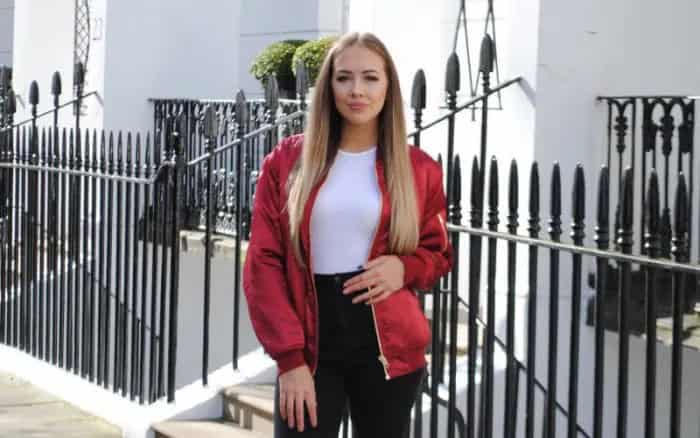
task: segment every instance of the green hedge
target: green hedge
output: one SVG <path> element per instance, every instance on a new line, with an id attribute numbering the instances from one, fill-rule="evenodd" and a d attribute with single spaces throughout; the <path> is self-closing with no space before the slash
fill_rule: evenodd
<path id="1" fill-rule="evenodd" d="M 276 42 L 268 46 L 259 53 L 254 60 L 250 68 L 250 73 L 265 85 L 267 81 L 267 77 L 274 73 L 276 76 L 280 89 L 291 90 L 295 90 L 295 81 L 291 66 L 293 57 L 297 48 L 306 42 L 306 40 L 283 40 L 285 41 Z"/>
<path id="2" fill-rule="evenodd" d="M 307 70 L 310 87 L 314 85 L 322 64 L 328 51 L 337 39 L 337 36 L 330 36 L 314 40 L 309 41 L 299 46 L 294 53 L 292 60 L 292 70 L 296 76 L 296 67 L 300 59 L 303 62 Z"/>

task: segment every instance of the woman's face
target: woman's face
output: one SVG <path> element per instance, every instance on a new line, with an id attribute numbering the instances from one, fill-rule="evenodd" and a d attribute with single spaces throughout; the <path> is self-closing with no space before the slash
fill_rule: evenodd
<path id="1" fill-rule="evenodd" d="M 354 45 L 344 49 L 335 57 L 332 81 L 332 87 L 335 105 L 345 122 L 355 125 L 363 125 L 375 120 L 384 106 L 388 85 L 388 80 L 385 70 L 384 60 L 377 54 L 369 49 L 358 45 Z"/>

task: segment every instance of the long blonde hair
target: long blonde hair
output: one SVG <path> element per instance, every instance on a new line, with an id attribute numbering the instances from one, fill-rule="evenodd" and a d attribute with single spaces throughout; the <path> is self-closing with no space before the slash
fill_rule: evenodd
<path id="1" fill-rule="evenodd" d="M 295 255 L 301 265 L 305 265 L 301 252 L 300 239 L 300 228 L 305 206 L 316 183 L 322 179 L 335 158 L 339 146 L 342 123 L 340 114 L 335 106 L 332 88 L 332 80 L 335 58 L 343 50 L 351 46 L 358 45 L 373 51 L 384 59 L 388 83 L 385 104 L 379 115 L 378 132 L 378 149 L 385 164 L 384 171 L 391 202 L 391 217 L 389 239 L 389 251 L 394 254 L 411 254 L 417 247 L 419 238 L 418 213 L 413 172 L 409 152 L 400 85 L 395 65 L 384 44 L 372 33 L 348 33 L 337 40 L 328 53 L 319 72 L 305 130 L 301 157 L 287 182 L 288 198 L 287 205 L 290 221 L 290 237 Z"/>

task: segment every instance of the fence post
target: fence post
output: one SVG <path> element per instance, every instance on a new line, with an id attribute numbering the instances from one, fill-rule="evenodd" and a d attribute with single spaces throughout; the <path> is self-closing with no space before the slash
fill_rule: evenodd
<path id="1" fill-rule="evenodd" d="M 550 276 L 549 281 L 550 285 L 549 316 L 547 386 L 544 427 L 544 438 L 557 438 L 556 431 L 556 421 L 555 408 L 557 401 L 557 377 L 559 301 L 559 250 L 551 249 L 550 253 L 549 268 Z M 561 224 L 561 180 L 559 163 L 554 163 L 551 183 L 549 234 L 552 241 L 559 242 L 562 233 Z"/>
<path id="2" fill-rule="evenodd" d="M 246 109 L 246 99 L 242 90 L 239 90 L 236 96 L 236 118 L 237 128 L 236 137 L 239 141 L 236 150 L 236 212 L 235 216 L 236 224 L 235 253 L 234 297 L 233 340 L 233 356 L 232 361 L 234 369 L 238 369 L 239 334 L 239 315 L 241 280 L 241 253 L 242 249 L 241 242 L 243 230 L 243 218 L 241 196 L 244 185 L 241 179 L 242 172 L 243 154 L 245 146 L 244 138 L 245 128 L 243 121 L 247 118 Z M 246 221 L 246 231 L 248 228 L 248 221 Z"/>
<path id="3" fill-rule="evenodd" d="M 482 82 L 484 97 L 482 101 L 481 114 L 482 118 L 481 123 L 480 159 L 481 171 L 482 171 L 480 185 L 481 187 L 485 187 L 485 163 L 487 151 L 488 129 L 488 96 L 491 90 L 490 85 L 490 76 L 493 71 L 495 54 L 495 47 L 493 41 L 487 33 L 482 40 L 480 50 L 480 65 L 479 70 L 482 74 Z M 481 202 L 481 209 L 484 210 L 484 200 L 482 197 Z"/>
<path id="4" fill-rule="evenodd" d="M 80 129 L 80 120 L 82 108 L 82 103 L 84 86 L 85 76 L 85 71 L 82 62 L 77 62 L 75 66 L 73 81 L 74 91 L 75 89 L 76 100 L 74 108 L 75 116 L 75 127 L 77 133 Z"/>
<path id="5" fill-rule="evenodd" d="M 686 278 L 686 274 L 681 271 L 675 270 L 673 274 L 673 324 L 672 335 L 673 339 L 672 350 L 671 381 L 671 399 L 670 438 L 677 438 L 681 437 L 682 383 L 682 350 L 684 305 Z M 681 263 L 688 263 L 689 259 L 687 238 L 689 210 L 688 201 L 688 192 L 684 174 L 680 172 L 676 189 L 674 207 L 674 231 L 671 251 L 676 262 Z"/>
<path id="6" fill-rule="evenodd" d="M 425 76 L 422 70 L 418 70 L 414 78 L 412 87 L 411 106 L 414 110 L 414 121 L 417 131 L 414 140 L 414 145 L 420 148 L 420 131 L 422 116 L 422 112 L 425 107 L 425 97 L 426 91 Z M 414 417 L 414 438 L 422 438 L 423 430 L 422 413 L 423 409 L 422 394 L 423 381 L 419 395 L 416 399 L 414 411 L 416 413 Z M 421 309 L 425 314 L 425 294 L 419 294 L 419 300 Z"/>
<path id="7" fill-rule="evenodd" d="M 537 298 L 537 292 L 538 247 L 531 244 L 528 249 L 529 253 L 528 282 L 528 313 L 527 358 L 526 421 L 525 426 L 526 438 L 534 438 L 535 419 L 534 414 L 535 365 L 536 355 Z M 540 188 L 538 164 L 534 162 L 531 167 L 530 180 L 529 214 L 528 225 L 529 238 L 538 238 L 540 229 L 540 220 L 539 216 L 540 204 Z"/>
<path id="8" fill-rule="evenodd" d="M 174 155 L 175 167 L 171 170 L 171 174 L 173 191 L 172 195 L 173 203 L 173 225 L 171 231 L 172 253 L 171 257 L 170 284 L 169 335 L 168 357 L 167 398 L 168 402 L 174 401 L 175 381 L 177 368 L 178 324 L 180 253 L 180 231 L 184 214 L 184 204 L 182 200 L 183 195 L 182 190 L 183 186 L 182 181 L 185 169 L 184 156 L 185 158 L 183 135 L 188 132 L 185 126 L 189 121 L 182 113 L 179 118 L 178 128 L 174 144 Z M 163 361 L 162 354 L 159 361 Z"/>
<path id="9" fill-rule="evenodd" d="M 279 105 L 279 91 L 276 77 L 273 73 L 268 79 L 265 89 L 266 117 L 265 123 L 273 126 L 267 139 L 267 143 L 265 144 L 264 155 L 269 154 L 274 146 L 277 144 L 279 132 L 277 127 L 275 127 Z"/>
<path id="10" fill-rule="evenodd" d="M 568 422 L 568 438 L 577 438 L 578 416 L 578 392 L 580 333 L 581 307 L 582 255 L 574 252 L 572 263 L 573 267 L 572 278 L 571 327 L 570 331 L 571 339 L 569 355 Z M 572 211 L 573 221 L 571 226 L 572 230 L 570 235 L 575 245 L 582 246 L 585 235 L 584 230 L 585 206 L 585 184 L 583 168 L 580 164 L 576 166 L 572 195 Z"/>
<path id="11" fill-rule="evenodd" d="M 469 240 L 469 302 L 468 325 L 468 370 L 467 393 L 467 425 L 466 438 L 474 438 L 477 417 L 476 412 L 476 377 L 478 332 L 477 319 L 480 309 L 481 265 L 481 250 L 482 240 L 480 236 L 470 235 Z M 472 228 L 482 228 L 483 214 L 480 203 L 483 198 L 483 189 L 481 185 L 481 176 L 480 163 L 476 155 L 472 162 L 471 174 L 470 215 L 470 224 Z"/>
<path id="12" fill-rule="evenodd" d="M 518 370 L 516 366 L 514 349 L 515 343 L 515 291 L 517 255 L 515 242 L 508 242 L 507 247 L 507 283 L 506 354 L 506 396 L 504 408 L 505 414 L 504 437 L 514 437 L 516 427 L 518 392 L 516 386 Z M 517 162 L 512 160 L 509 172 L 508 207 L 507 226 L 508 232 L 513 235 L 517 234 L 518 222 L 519 186 Z"/>
<path id="13" fill-rule="evenodd" d="M 605 349 L 604 338 L 604 311 L 605 297 L 607 290 L 607 274 L 609 270 L 608 260 L 603 257 L 596 257 L 596 271 L 595 326 L 594 393 L 594 412 L 593 417 L 594 425 L 593 438 L 602 438 L 604 414 L 603 406 L 604 388 L 604 353 Z M 595 229 L 595 241 L 599 250 L 609 250 L 609 172 L 608 167 L 603 166 L 600 172 L 599 179 L 597 206 L 597 225 Z"/>
<path id="14" fill-rule="evenodd" d="M 618 412 L 617 437 L 625 438 L 627 431 L 629 364 L 629 308 L 630 302 L 629 297 L 631 281 L 631 266 L 629 262 L 621 262 L 619 272 L 619 301 L 618 305 L 619 321 L 619 336 L 618 399 Z M 628 167 L 624 173 L 620 204 L 620 225 L 617 242 L 623 254 L 631 254 L 633 242 L 633 205 L 634 193 L 632 169 Z"/>
<path id="15" fill-rule="evenodd" d="M 657 333 L 656 329 L 657 307 L 656 287 L 657 279 L 657 269 L 648 266 L 645 271 L 646 318 L 646 375 L 644 437 L 649 438 L 654 438 L 656 426 L 656 412 L 655 408 L 656 396 L 656 363 Z M 660 249 L 659 234 L 660 205 L 658 179 L 655 169 L 651 173 L 645 199 L 644 212 L 647 227 L 644 236 L 644 246 L 646 254 L 652 259 L 658 258 Z"/>
<path id="16" fill-rule="evenodd" d="M 457 389 L 456 386 L 457 364 L 457 332 L 459 313 L 459 265 L 457 261 L 453 266 L 452 272 L 450 278 L 450 298 L 451 302 L 449 328 L 450 326 L 449 377 L 448 418 L 447 422 L 448 426 L 448 438 L 455 438 Z M 450 222 L 456 225 L 461 225 L 462 214 L 461 213 L 461 169 L 459 156 L 457 155 L 454 160 L 454 168 L 453 173 L 454 181 L 450 207 Z M 460 232 L 453 232 L 451 236 L 454 255 L 459 253 Z M 465 426 L 460 424 L 460 431 Z"/>
<path id="17" fill-rule="evenodd" d="M 303 61 L 299 60 L 297 64 L 296 73 L 296 88 L 299 100 L 299 108 L 304 114 L 300 120 L 299 131 L 294 130 L 293 132 L 295 133 L 303 131 L 306 119 L 306 112 L 307 106 L 306 99 L 309 88 L 309 81 L 307 69 Z"/>
<path id="18" fill-rule="evenodd" d="M 216 138 L 218 131 L 218 123 L 217 116 L 213 107 L 209 105 L 205 108 L 203 124 L 204 134 L 207 153 L 207 191 L 206 214 L 204 286 L 204 295 L 203 336 L 202 379 L 204 386 L 208 385 L 209 341 L 210 300 L 211 292 L 211 269 L 212 247 L 211 235 L 214 224 L 214 216 L 215 212 L 214 203 L 214 193 L 215 185 L 213 179 L 214 152 L 216 145 Z"/>

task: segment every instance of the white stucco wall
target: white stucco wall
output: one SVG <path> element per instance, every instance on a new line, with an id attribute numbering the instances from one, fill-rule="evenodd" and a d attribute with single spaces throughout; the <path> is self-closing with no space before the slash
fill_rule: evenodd
<path id="1" fill-rule="evenodd" d="M 23 120 L 29 116 L 28 93 L 31 81 L 35 80 L 39 83 L 40 97 L 39 112 L 53 107 L 53 100 L 50 94 L 52 74 L 57 71 L 62 75 L 63 88 L 62 103 L 73 98 L 72 86 L 73 64 L 73 40 L 74 2 L 70 0 L 61 0 L 49 2 L 38 0 L 28 0 L 15 3 L 15 18 L 14 22 L 15 36 L 13 46 L 13 84 L 18 97 L 16 121 Z M 72 110 L 68 109 L 61 112 L 67 119 L 72 116 Z"/>
<path id="2" fill-rule="evenodd" d="M 144 131 L 153 127 L 153 109 L 147 98 L 222 96 L 231 95 L 238 82 L 238 43 L 240 1 L 208 0 L 194 4 L 188 1 L 172 1 L 160 0 L 146 3 L 134 0 L 113 0 L 108 3 L 105 27 L 106 36 L 105 83 L 104 93 L 105 101 L 104 128 L 109 129 L 136 129 Z"/>
<path id="3" fill-rule="evenodd" d="M 264 95 L 261 85 L 249 72 L 251 63 L 260 51 L 273 42 L 291 39 L 309 40 L 329 35 L 336 35 L 343 32 L 343 0 L 305 0 L 290 2 L 275 0 L 242 0 L 241 11 L 240 42 L 240 62 L 238 68 L 240 83 L 239 87 L 245 91 L 247 97 L 254 98 L 260 98 Z M 226 96 L 233 98 L 235 89 L 227 90 Z"/>
<path id="4" fill-rule="evenodd" d="M 12 65 L 12 49 L 14 21 L 14 0 L 0 0 L 0 65 Z"/>

